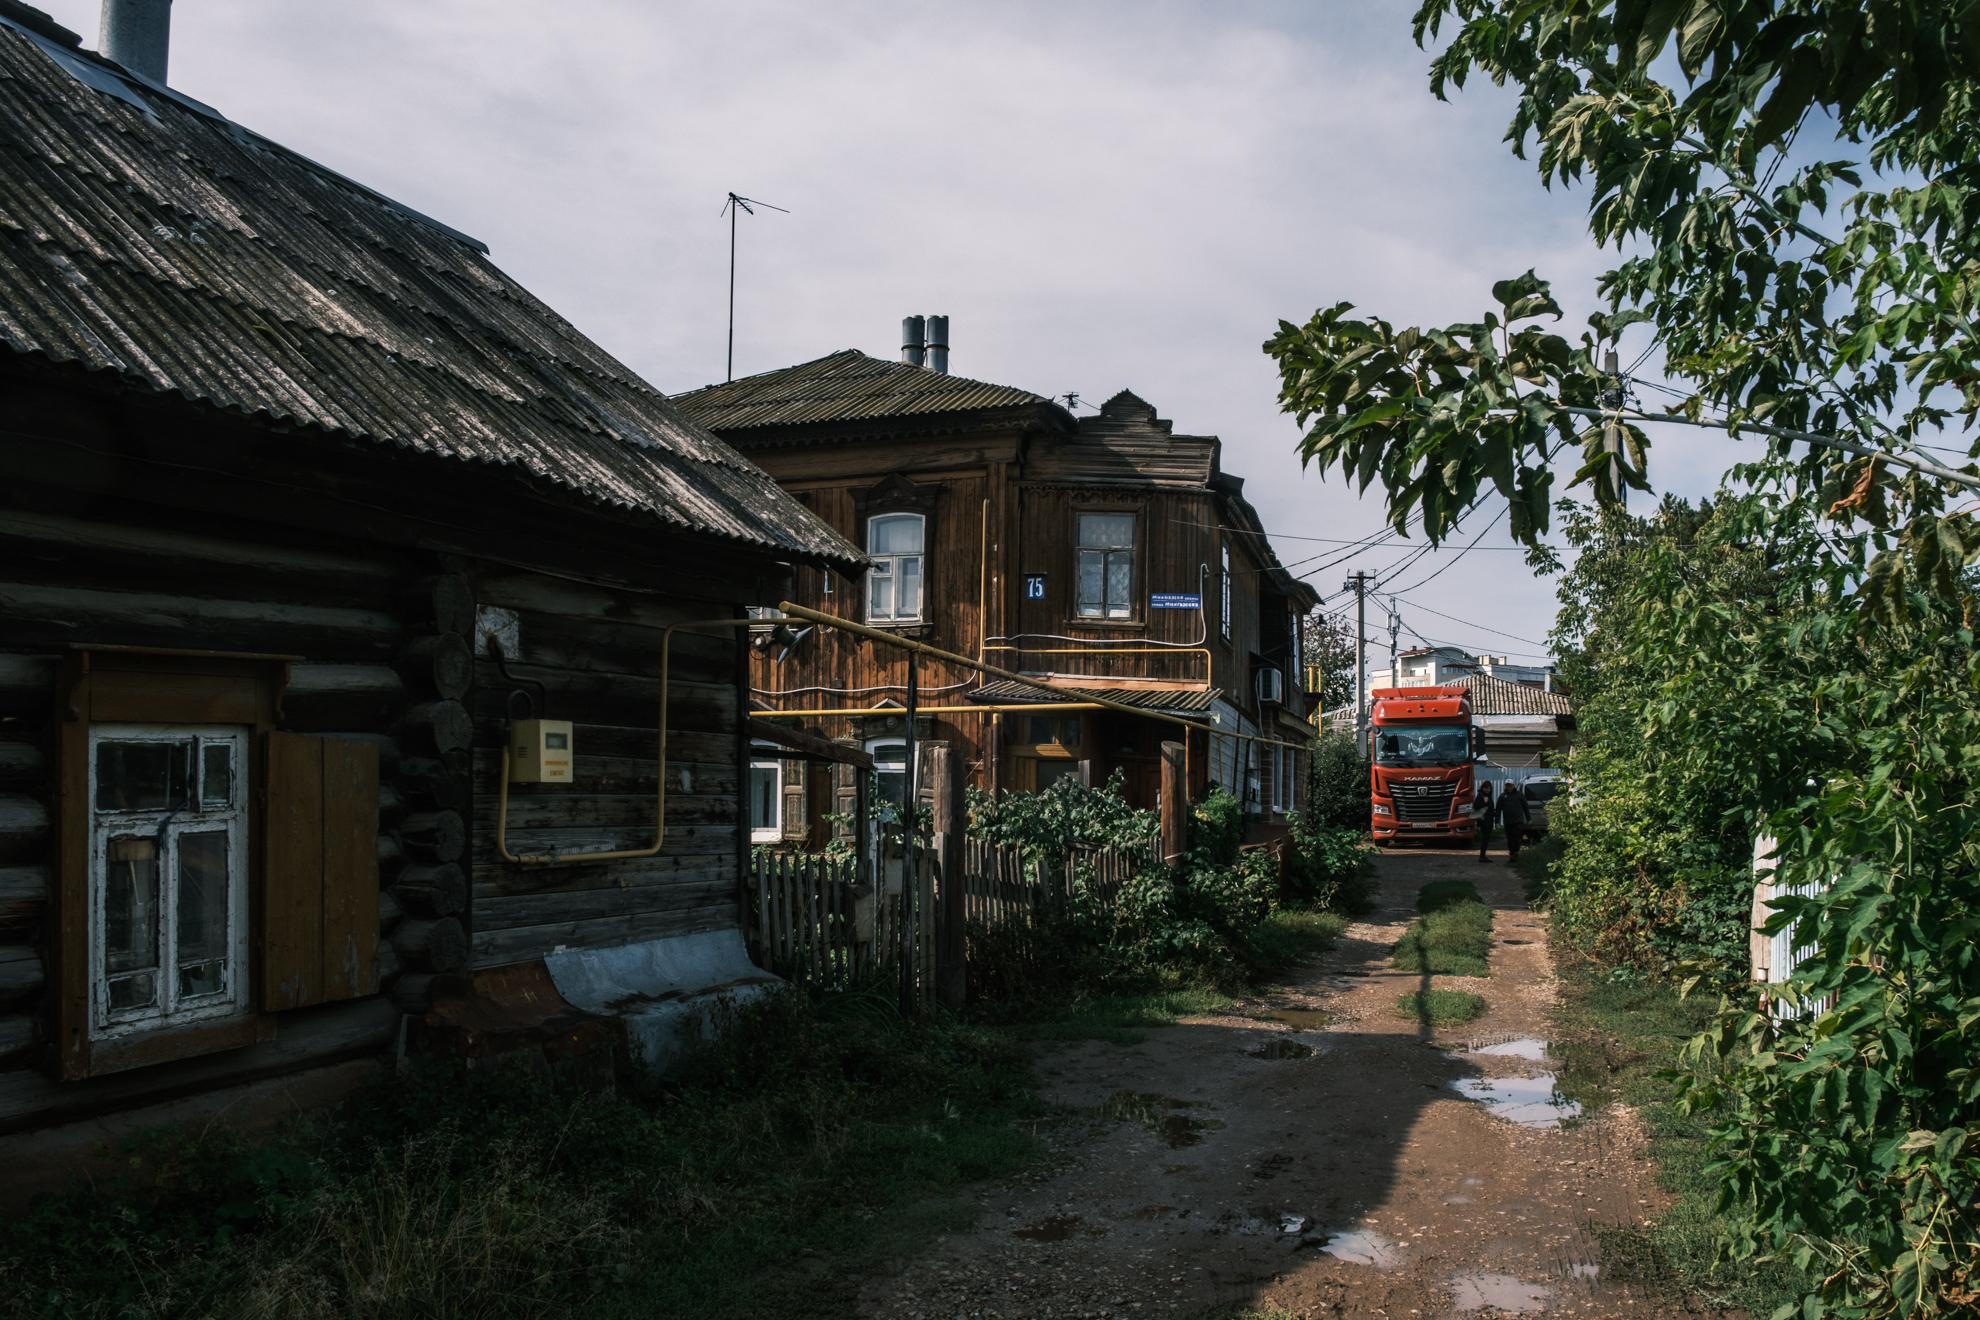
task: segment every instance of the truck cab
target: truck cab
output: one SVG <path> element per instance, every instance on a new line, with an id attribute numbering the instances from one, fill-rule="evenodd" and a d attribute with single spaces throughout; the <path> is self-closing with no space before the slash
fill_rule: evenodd
<path id="1" fill-rule="evenodd" d="M 1483 752 L 1483 729 L 1474 721 L 1469 692 L 1463 686 L 1377 688 L 1371 692 L 1370 716 L 1371 832 L 1378 845 L 1419 839 L 1468 843 L 1476 837 L 1471 807 L 1476 783 L 1475 759 Z"/>

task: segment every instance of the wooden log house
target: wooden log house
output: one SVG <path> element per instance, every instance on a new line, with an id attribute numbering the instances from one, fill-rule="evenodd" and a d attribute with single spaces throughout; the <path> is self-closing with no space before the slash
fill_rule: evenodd
<path id="1" fill-rule="evenodd" d="M 1303 744 L 1310 738 L 1299 632 L 1318 595 L 1280 564 L 1238 478 L 1221 470 L 1218 438 L 1180 434 L 1144 400 L 1124 390 L 1087 418 L 1027 390 L 950 375 L 911 317 L 901 362 L 851 350 L 676 397 L 685 412 L 759 462 L 788 492 L 869 554 L 874 567 L 863 575 L 818 567 L 797 573 L 795 600 L 1026 675 L 1028 683 L 988 680 L 965 668 L 923 660 L 918 675 L 919 743 L 952 746 L 976 787 L 1036 790 L 1067 774 L 1095 784 L 1122 773 L 1130 802 L 1152 808 L 1158 799 L 1163 741 L 1186 740 L 1193 798 L 1217 783 L 1240 795 L 1261 824 L 1297 807 L 1305 751 L 1229 736 L 1240 732 Z M 761 639 L 750 680 L 756 708 L 871 752 L 890 793 L 904 781 L 906 660 L 893 648 L 820 628 L 795 639 Z M 752 831 L 759 842 L 818 843 L 821 812 L 844 809 L 848 776 L 826 777 L 762 748 L 751 764 Z M 1146 719 L 1081 703 L 1094 694 L 1150 710 Z"/>
<path id="2" fill-rule="evenodd" d="M 739 824 L 746 741 L 744 633 L 721 623 L 671 636 L 664 777 L 657 753 L 661 645 L 670 624 L 735 618 L 785 589 L 791 565 L 856 573 L 859 554 L 770 480 L 495 267 L 481 244 L 89 52 L 46 17 L 8 0 L 0 10 L 0 574 L 0 1133 L 28 1131 L 307 1070 L 402 1048 L 408 1018 L 443 1045 L 595 1017 L 566 1002 L 558 961 L 736 931 L 747 838 Z M 516 855 L 630 852 L 616 859 L 518 865 L 500 855 L 501 765 L 514 719 L 567 721 L 572 781 L 511 786 L 506 845 Z M 664 846 L 639 854 L 665 802 Z"/>

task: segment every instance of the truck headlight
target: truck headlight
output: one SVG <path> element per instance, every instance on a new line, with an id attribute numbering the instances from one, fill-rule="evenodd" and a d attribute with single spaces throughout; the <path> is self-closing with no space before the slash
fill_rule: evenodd
<path id="1" fill-rule="evenodd" d="M 1373 803 L 1373 811 L 1375 815 L 1382 816 L 1388 816 L 1393 815 L 1392 808 L 1388 805 L 1378 801 Z"/>

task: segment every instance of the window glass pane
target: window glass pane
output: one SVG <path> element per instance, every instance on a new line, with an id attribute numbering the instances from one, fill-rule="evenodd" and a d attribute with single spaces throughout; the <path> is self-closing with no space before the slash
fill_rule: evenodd
<path id="1" fill-rule="evenodd" d="M 176 946 L 180 997 L 222 993 L 226 988 L 225 964 L 229 950 L 229 850 L 226 830 L 181 834 L 177 839 L 176 916 Z"/>
<path id="2" fill-rule="evenodd" d="M 1082 616 L 1097 617 L 1104 613 L 1105 554 L 1100 552 L 1081 550 L 1078 556 L 1078 587 L 1077 591 L 1078 611 Z"/>
<path id="3" fill-rule="evenodd" d="M 1107 578 L 1106 585 L 1108 610 L 1111 617 L 1123 617 L 1131 614 L 1132 556 L 1127 553 L 1114 553 L 1107 557 Z"/>
<path id="4" fill-rule="evenodd" d="M 921 579 L 922 559 L 918 556 L 899 560 L 899 581 L 897 618 L 919 618 L 921 610 Z"/>
<path id="5" fill-rule="evenodd" d="M 96 751 L 96 807 L 102 810 L 169 810 L 189 807 L 191 741 L 166 742 L 144 741 L 100 741 Z"/>
<path id="6" fill-rule="evenodd" d="M 1080 733 L 1081 723 L 1079 717 L 1071 716 L 1060 719 L 1057 737 L 1060 744 L 1068 748 L 1078 748 L 1081 742 Z"/>
<path id="7" fill-rule="evenodd" d="M 894 580 L 891 574 L 891 564 L 884 569 L 877 567 L 869 577 L 869 613 L 871 617 L 882 619 L 894 617 Z"/>
<path id="8" fill-rule="evenodd" d="M 159 964 L 159 909 L 158 842 L 150 837 L 111 838 L 106 845 L 103 921 L 104 969 L 108 973 L 111 1009 L 133 1008 L 156 1002 L 156 970 Z"/>
<path id="9" fill-rule="evenodd" d="M 917 554 L 923 551 L 923 534 L 924 522 L 920 515 L 896 515 L 877 516 L 869 521 L 869 552 L 875 554 Z"/>
<path id="10" fill-rule="evenodd" d="M 208 742 L 202 745 L 201 754 L 202 763 L 200 796 L 202 809 L 225 810 L 232 806 L 232 767 L 233 745 L 229 742 Z"/>
<path id="11" fill-rule="evenodd" d="M 906 761 L 905 743 L 878 744 L 870 750 L 877 768 L 884 769 L 890 768 L 904 773 Z"/>
<path id="12" fill-rule="evenodd" d="M 1123 513 L 1084 513 L 1079 516 L 1078 543 L 1081 548 L 1120 549 L 1132 549 L 1134 542 L 1134 515 Z"/>
<path id="13" fill-rule="evenodd" d="M 1078 761 L 1059 759 L 1043 759 L 1035 762 L 1034 779 L 1037 791 L 1043 791 L 1059 780 L 1068 778 L 1077 779 L 1081 770 Z"/>
<path id="14" fill-rule="evenodd" d="M 753 830 L 776 829 L 779 786 L 778 770 L 774 763 L 752 764 L 750 772 L 750 825 Z"/>

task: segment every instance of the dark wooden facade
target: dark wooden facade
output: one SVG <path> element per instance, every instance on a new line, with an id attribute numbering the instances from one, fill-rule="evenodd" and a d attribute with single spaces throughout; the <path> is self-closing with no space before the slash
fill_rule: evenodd
<path id="1" fill-rule="evenodd" d="M 499 272 L 476 243 L 98 60 L 54 25 L 0 12 L 0 168 L 11 184 L 0 241 L 0 1133 L 23 1133 L 7 1156 L 56 1148 L 49 1126 L 383 1053 L 418 1037 L 407 1023 L 474 996 L 481 977 L 555 954 L 737 927 L 745 836 L 739 792 L 745 758 L 746 605 L 788 591 L 793 568 L 856 567 L 859 556 L 749 464 Z M 662 792 L 669 824 L 657 856 L 521 865 L 497 855 L 499 768 L 511 721 L 526 709 L 573 725 L 574 782 L 513 785 L 506 815 L 511 850 L 536 854 L 638 849 L 652 840 Z M 657 755 L 662 638 L 686 621 L 671 646 L 665 779 Z"/>
<path id="2" fill-rule="evenodd" d="M 928 716 L 920 735 L 953 745 L 978 787 L 1032 789 L 1070 772 L 1097 783 L 1121 772 L 1133 802 L 1154 805 L 1162 740 L 1188 740 L 1196 794 L 1214 782 L 1244 792 L 1261 817 L 1293 806 L 1304 754 L 1210 733 L 1215 726 L 1304 742 L 1308 734 L 1294 622 L 1317 598 L 1280 566 L 1236 480 L 1220 471 L 1217 439 L 1178 435 L 1147 403 L 1124 391 L 1093 417 L 1078 420 L 1043 398 L 991 407 L 959 407 L 809 423 L 800 403 L 781 414 L 771 404 L 779 388 L 802 397 L 820 375 L 860 371 L 869 397 L 884 398 L 890 386 L 911 399 L 934 372 L 842 354 L 796 368 L 781 388 L 776 373 L 682 397 L 682 407 L 748 453 L 821 518 L 861 546 L 873 513 L 912 507 L 926 516 L 926 604 L 919 621 L 887 625 L 900 633 L 1028 676 L 1042 690 L 1013 693 L 963 667 L 919 661 L 919 703 L 942 711 Z M 753 664 L 752 696 L 761 711 L 873 710 L 872 715 L 805 715 L 802 724 L 826 736 L 871 745 L 901 736 L 908 663 L 899 650 L 820 628 L 792 647 L 765 646 Z M 1075 603 L 1077 518 L 1084 512 L 1119 513 L 1134 518 L 1132 585 L 1125 618 L 1082 618 Z M 869 623 L 863 579 L 800 572 L 796 600 L 814 608 Z M 1008 711 L 999 705 L 1077 700 L 1088 691 L 1123 696 L 1201 727 L 1104 710 Z M 1259 673 L 1280 670 L 1281 699 L 1260 702 Z M 836 799 L 815 786 L 805 797 L 812 820 Z M 1197 597 L 1197 609 L 1156 608 L 1158 597 Z"/>

